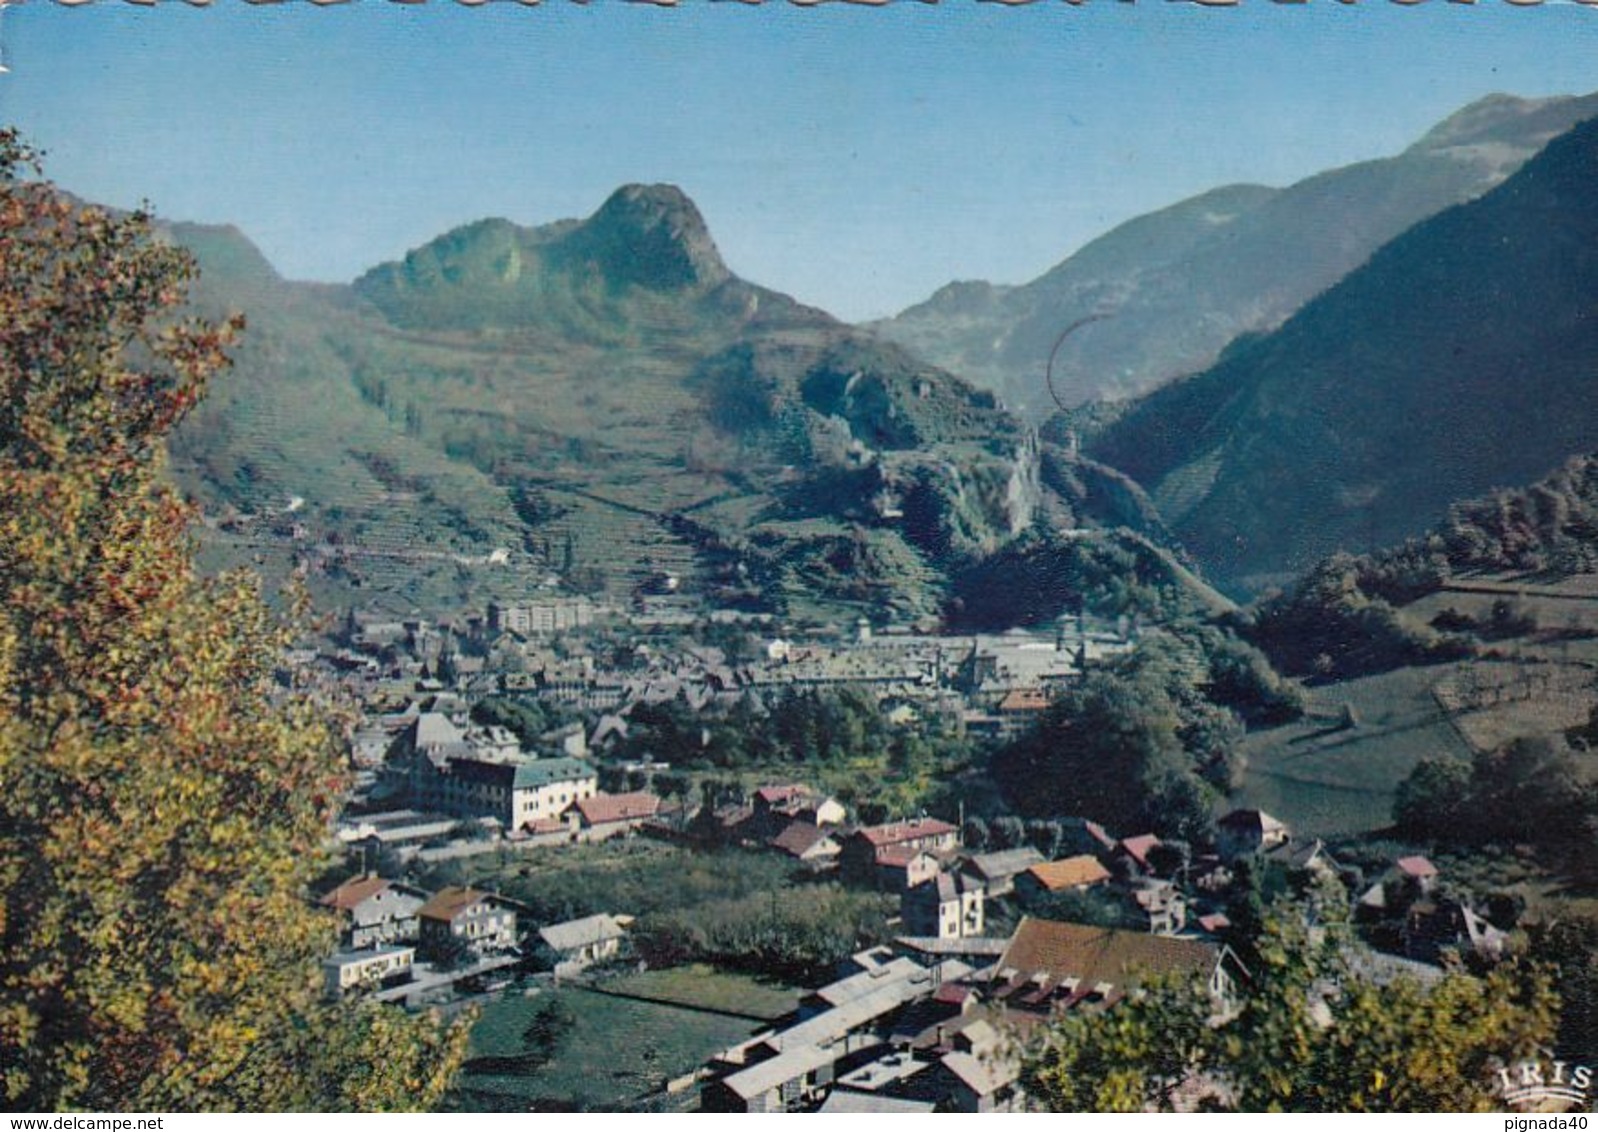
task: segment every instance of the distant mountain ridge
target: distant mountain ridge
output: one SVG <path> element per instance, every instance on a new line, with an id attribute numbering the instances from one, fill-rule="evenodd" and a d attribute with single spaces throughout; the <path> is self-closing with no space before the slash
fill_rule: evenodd
<path id="1" fill-rule="evenodd" d="M 890 344 L 730 272 L 696 206 L 675 186 L 623 186 L 589 218 L 528 228 L 497 218 L 461 226 L 342 287 L 284 283 L 236 230 L 176 225 L 171 231 L 200 255 L 202 307 L 246 306 L 252 323 L 234 372 L 181 431 L 173 448 L 179 479 L 216 510 L 244 513 L 212 538 L 220 556 L 291 554 L 314 565 L 317 578 L 344 601 L 376 599 L 428 608 L 495 595 L 524 596 L 552 583 L 622 601 L 652 593 L 693 593 L 708 603 L 808 615 L 941 619 L 959 577 L 1019 537 L 1043 538 L 1040 562 L 1077 548 L 1049 544 L 1050 531 L 1069 528 L 1091 545 L 1104 518 L 1136 524 L 1152 513 L 1129 482 L 1090 466 L 1035 435 L 986 393 Z M 251 534 L 293 498 L 295 548 Z"/>
<path id="2" fill-rule="evenodd" d="M 1129 222 L 1091 242 L 1036 280 L 1012 288 L 971 281 L 953 284 L 873 329 L 1001 396 L 1026 416 L 1040 417 L 1056 408 L 1045 381 L 1049 355 L 1062 331 L 1080 319 L 1099 312 L 1110 316 L 1080 328 L 1061 344 L 1054 368 L 1056 393 L 1065 404 L 1136 395 L 1211 365 L 1229 342 L 1242 334 L 1268 332 L 1309 300 L 1365 261 L 1378 247 L 1428 216 L 1479 195 L 1499 183 L 1554 137 L 1598 111 L 1598 95 L 1530 100 L 1495 94 L 1471 104 L 1439 124 L 1401 154 L 1325 172 L 1280 190 L 1251 184 L 1223 187 Z"/>
<path id="3" fill-rule="evenodd" d="M 1090 454 L 1126 472 L 1149 489 L 1179 539 L 1213 576 L 1245 590 L 1286 579 L 1335 549 L 1364 550 L 1419 533 L 1438 522 L 1453 501 L 1536 480 L 1575 454 L 1598 449 L 1598 219 L 1591 206 L 1592 186 L 1598 183 L 1598 121 L 1587 121 L 1554 141 L 1495 190 L 1425 221 L 1383 247 L 1365 264 L 1269 335 L 1239 345 L 1212 369 L 1149 394 L 1089 444 Z"/>

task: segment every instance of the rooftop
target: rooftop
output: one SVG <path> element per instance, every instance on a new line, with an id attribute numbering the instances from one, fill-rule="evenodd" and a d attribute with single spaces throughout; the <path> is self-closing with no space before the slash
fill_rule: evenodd
<path id="1" fill-rule="evenodd" d="M 909 820 L 862 828 L 856 832 L 871 844 L 879 848 L 921 838 L 942 836 L 959 832 L 955 826 L 935 818 L 915 818 Z"/>
<path id="2" fill-rule="evenodd" d="M 1140 865 L 1147 867 L 1147 852 L 1160 844 L 1159 838 L 1152 834 L 1145 834 L 1123 839 L 1118 845 L 1122 849 Z"/>
<path id="3" fill-rule="evenodd" d="M 724 1082 L 725 1086 L 739 1096 L 747 1099 L 763 1095 L 789 1081 L 800 1077 L 835 1061 L 838 1051 L 822 1049 L 813 1045 L 802 1045 L 791 1049 L 785 1049 L 776 1056 L 728 1076 Z"/>
<path id="4" fill-rule="evenodd" d="M 997 710 L 1002 713 L 1007 712 L 1025 713 L 1030 712 L 1042 712 L 1048 708 L 1051 701 L 1047 692 L 1039 688 L 1015 688 L 1008 692 L 999 703 Z"/>
<path id="5" fill-rule="evenodd" d="M 324 906 L 340 911 L 350 911 L 374 895 L 387 889 L 390 884 L 389 880 L 374 876 L 366 876 L 347 881 L 322 897 L 320 903 Z"/>
<path id="6" fill-rule="evenodd" d="M 1437 869 L 1426 857 L 1418 855 L 1399 858 L 1395 863 L 1399 872 L 1406 876 L 1418 879 L 1430 878 L 1439 875 Z"/>
<path id="7" fill-rule="evenodd" d="M 515 789 L 535 789 L 563 782 L 572 782 L 596 777 L 596 770 L 589 764 L 577 758 L 563 757 L 557 758 L 530 760 L 519 764 L 516 769 L 514 784 Z"/>
<path id="8" fill-rule="evenodd" d="M 323 961 L 323 967 L 342 967 L 362 964 L 378 958 L 414 956 L 415 947 L 408 945 L 387 945 L 371 948 L 336 952 Z"/>
<path id="9" fill-rule="evenodd" d="M 839 1077 L 838 1086 L 873 1092 L 877 1091 L 922 1071 L 929 1067 L 928 1063 L 916 1060 L 906 1050 L 886 1054 Z"/>
<path id="10" fill-rule="evenodd" d="M 1031 866 L 1043 863 L 1045 859 L 1038 850 L 1030 846 L 1020 848 L 970 855 L 964 868 L 987 879 L 994 879 L 1012 876 L 1025 871 Z"/>
<path id="11" fill-rule="evenodd" d="M 989 1096 L 1020 1077 L 1020 1064 L 1014 1059 L 991 1056 L 980 1056 L 956 1050 L 944 1056 L 940 1063 L 979 1096 Z"/>
<path id="12" fill-rule="evenodd" d="M 754 792 L 755 798 L 769 805 L 776 804 L 794 799 L 808 798 L 812 793 L 808 787 L 798 784 L 765 785 Z"/>
<path id="13" fill-rule="evenodd" d="M 655 816 L 661 800 L 650 792 L 634 792 L 621 794 L 611 794 L 601 793 L 579 800 L 574 804 L 581 814 L 584 822 L 590 825 L 598 825 L 618 821 L 639 820 Z"/>
<path id="14" fill-rule="evenodd" d="M 418 915 L 421 918 L 452 922 L 474 905 L 489 898 L 487 894 L 470 888 L 450 887 L 441 890 L 419 910 Z"/>
<path id="15" fill-rule="evenodd" d="M 820 828 L 807 822 L 795 821 L 790 823 L 770 843 L 772 847 L 795 857 L 801 857 L 822 842 L 829 838 L 829 834 Z"/>
<path id="16" fill-rule="evenodd" d="M 624 924 L 616 917 L 602 913 L 575 920 L 545 926 L 539 929 L 539 935 L 548 946 L 557 951 L 570 951 L 591 944 L 622 938 L 627 933 Z"/>
<path id="17" fill-rule="evenodd" d="M 1167 973 L 1208 974 L 1220 960 L 1221 951 L 1216 945 L 1199 941 L 1026 917 L 1017 929 L 998 965 L 1001 974 L 1009 974 L 1012 981 L 1036 981 L 1041 986 L 1073 981 L 1085 987 L 1125 985 L 1143 975 Z"/>
<path id="18" fill-rule="evenodd" d="M 878 866 L 897 869 L 909 867 L 917 858 L 925 857 L 932 858 L 931 854 L 925 849 L 892 847 L 878 850 L 875 855 L 875 862 Z"/>
<path id="19" fill-rule="evenodd" d="M 1098 883 L 1110 879 L 1111 875 L 1095 856 L 1085 854 L 1035 865 L 1026 870 L 1046 891 L 1054 892 Z"/>
<path id="20" fill-rule="evenodd" d="M 908 1116 L 933 1113 L 936 1108 L 934 1102 L 907 1099 L 866 1092 L 858 1092 L 841 1087 L 834 1089 L 819 1109 L 818 1113 L 896 1114 Z"/>

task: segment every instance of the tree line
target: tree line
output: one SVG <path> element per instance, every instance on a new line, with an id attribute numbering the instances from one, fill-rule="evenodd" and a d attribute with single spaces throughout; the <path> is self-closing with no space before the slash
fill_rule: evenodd
<path id="1" fill-rule="evenodd" d="M 1439 589 L 1455 575 L 1508 572 L 1565 575 L 1598 571 L 1598 454 L 1573 457 L 1559 470 L 1530 488 L 1498 491 L 1453 505 L 1444 521 L 1431 532 L 1390 549 L 1366 555 L 1339 553 L 1322 561 L 1294 586 L 1256 602 L 1243 630 L 1286 673 L 1327 678 L 1346 678 L 1414 664 L 1456 659 L 1471 655 L 1478 639 L 1492 639 L 1508 630 L 1500 617 L 1481 623 L 1455 616 L 1425 623 L 1408 615 L 1402 607 Z"/>
<path id="2" fill-rule="evenodd" d="M 1151 830 L 1163 837 L 1205 845 L 1213 839 L 1213 811 L 1242 770 L 1241 743 L 1248 721 L 1279 722 L 1300 715 L 1304 707 L 1297 687 L 1281 679 L 1258 652 L 1216 626 L 1188 624 L 1145 640 L 1130 655 L 1088 672 L 1082 680 L 1064 689 L 1035 728 L 993 756 L 990 772 L 1007 801 L 1022 817 L 1051 818 L 1064 815 L 1095 820 L 1120 833 Z"/>

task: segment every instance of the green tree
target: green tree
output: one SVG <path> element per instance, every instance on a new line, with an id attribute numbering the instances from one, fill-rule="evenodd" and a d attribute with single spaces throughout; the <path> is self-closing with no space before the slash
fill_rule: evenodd
<path id="1" fill-rule="evenodd" d="M 1591 820 L 1598 805 L 1571 752 L 1560 741 L 1539 737 L 1515 739 L 1494 751 L 1477 753 L 1470 763 L 1452 759 L 1423 759 L 1400 785 L 1395 795 L 1394 820 L 1405 833 L 1453 845 L 1528 843 L 1581 870 L 1590 856 Z"/>
<path id="2" fill-rule="evenodd" d="M 1208 1038 L 1209 1003 L 1203 993 L 1178 978 L 1153 978 L 1140 988 L 1140 993 L 1103 1014 L 1070 1013 L 1048 1030 L 1028 1061 L 1023 1079 L 1028 1093 L 1053 1111 L 1109 1112 L 1172 1111 L 1176 1090 L 1203 1064 Z"/>
<path id="3" fill-rule="evenodd" d="M 334 947 L 335 926 L 304 899 L 342 781 L 324 705 L 280 698 L 269 679 L 287 638 L 248 576 L 200 577 L 186 530 L 192 514 L 163 479 L 164 441 L 222 365 L 242 319 L 219 326 L 179 317 L 193 261 L 153 237 L 145 216 L 118 217 L 67 201 L 46 182 L 27 179 L 34 159 L 11 131 L 0 132 L 0 1086 L 11 1109 L 198 1109 L 393 1108 L 431 1105 L 446 1087 L 465 1035 L 423 1019 L 318 1001 L 318 960 Z"/>
<path id="4" fill-rule="evenodd" d="M 510 696 L 490 696 L 479 701 L 471 710 L 471 717 L 474 722 L 487 726 L 502 726 L 513 732 L 524 747 L 533 748 L 540 736 L 550 729 L 551 721 L 543 707 L 532 699 Z"/>
<path id="5" fill-rule="evenodd" d="M 1493 1069 L 1546 1048 L 1555 1031 L 1558 1001 L 1543 971 L 1514 965 L 1500 967 L 1482 979 L 1451 972 L 1427 987 L 1404 976 L 1378 985 L 1352 967 L 1339 930 L 1306 928 L 1296 917 L 1269 922 L 1256 946 L 1240 1006 L 1221 1012 L 1201 984 L 1152 979 L 1141 992 L 1100 1015 L 1069 1015 L 1049 1028 L 1027 1058 L 1026 1083 L 1046 1104 L 1055 1109 L 1132 1111 L 1170 1108 L 1181 1085 L 1208 1085 L 1209 1104 L 1245 1111 L 1488 1111 L 1499 1105 Z"/>
<path id="6" fill-rule="evenodd" d="M 1137 929 L 1146 925 L 1146 918 L 1140 924 L 1131 901 L 1103 886 L 1081 890 L 1071 890 L 1018 897 L 1018 901 L 1030 915 L 1043 919 L 1121 929 Z"/>
<path id="7" fill-rule="evenodd" d="M 1422 759 L 1396 789 L 1393 807 L 1394 823 L 1404 835 L 1426 840 L 1464 837 L 1471 819 L 1471 766 L 1466 760 L 1452 757 Z"/>
<path id="8" fill-rule="evenodd" d="M 1573 1063 L 1591 1064 L 1598 1055 L 1598 917 L 1568 914 L 1550 921 L 1532 924 L 1528 932 L 1528 956 L 1533 960 L 1549 964 L 1557 973 L 1556 983 L 1562 999 L 1558 1051 Z"/>

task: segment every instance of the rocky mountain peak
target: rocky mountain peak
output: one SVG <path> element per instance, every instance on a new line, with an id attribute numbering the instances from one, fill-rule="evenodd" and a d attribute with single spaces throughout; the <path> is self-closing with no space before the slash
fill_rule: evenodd
<path id="1" fill-rule="evenodd" d="M 699 209 L 679 187 L 667 184 L 629 184 L 617 190 L 588 221 L 576 228 L 561 243 L 564 254 L 591 260 L 611 282 L 664 290 L 714 286 L 731 278 Z"/>

